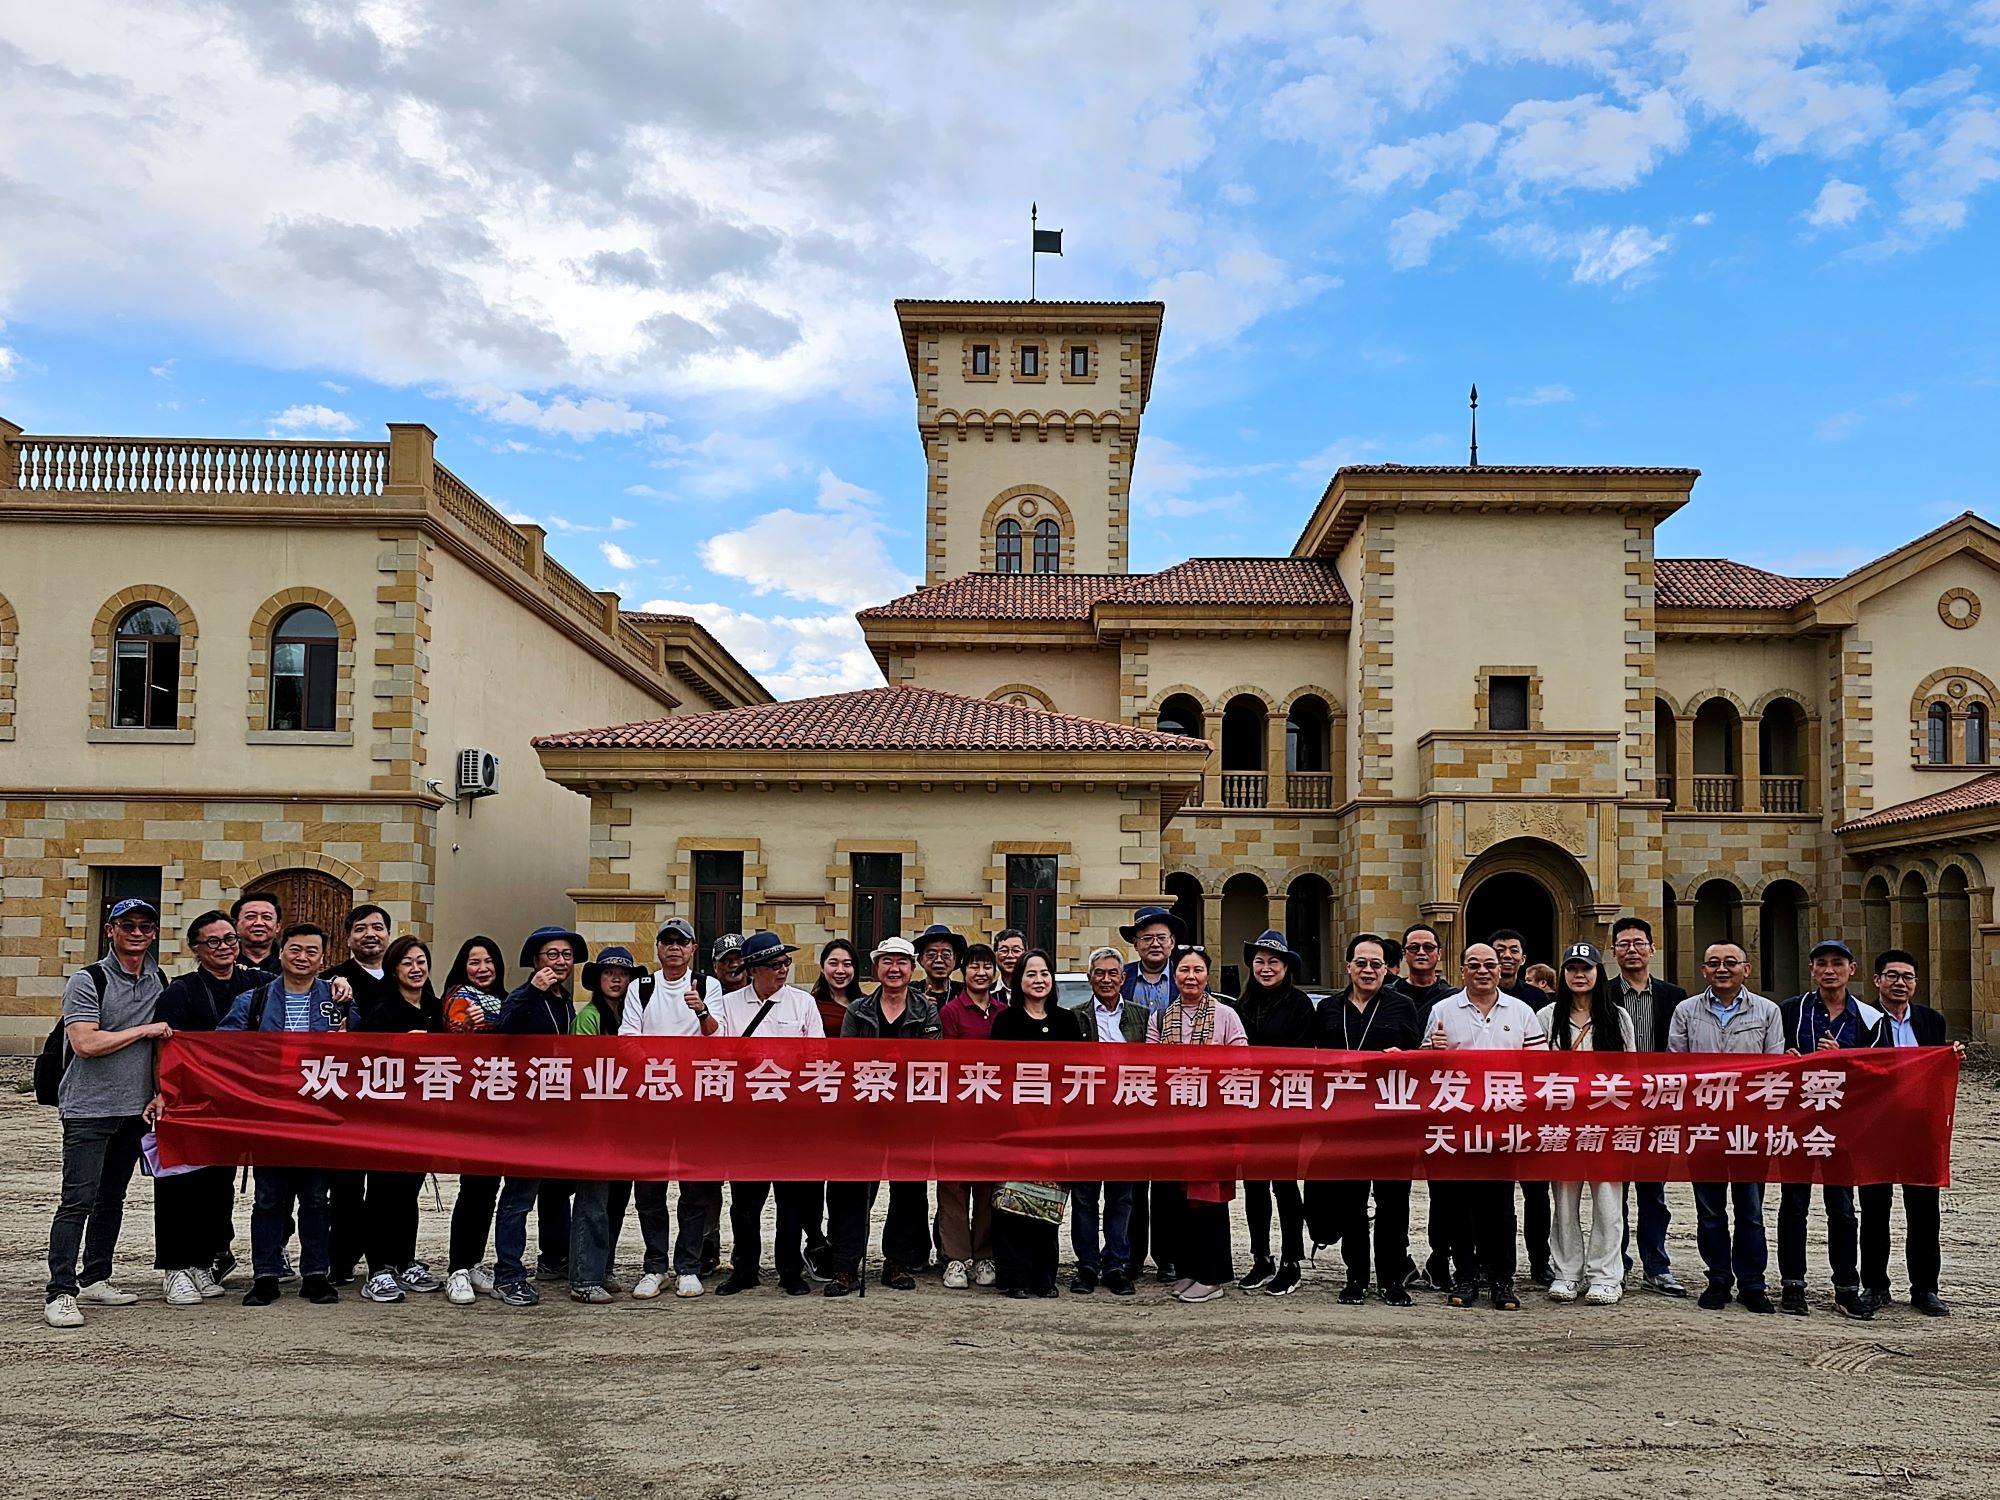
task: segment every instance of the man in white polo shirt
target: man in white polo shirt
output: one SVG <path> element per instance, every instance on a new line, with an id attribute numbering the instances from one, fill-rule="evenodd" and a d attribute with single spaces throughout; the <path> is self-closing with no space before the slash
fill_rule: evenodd
<path id="1" fill-rule="evenodd" d="M 1429 1190 L 1443 1208 L 1458 1278 L 1449 1295 L 1450 1305 L 1469 1308 L 1477 1303 L 1475 1267 L 1487 1277 L 1495 1310 L 1518 1310 L 1520 1304 L 1514 1288 L 1516 1223 L 1513 1181 L 1433 1181 Z M 1521 1050 L 1546 1048 L 1546 1036 L 1532 1007 L 1500 990 L 1500 961 L 1492 945 L 1474 942 L 1463 951 L 1462 989 L 1439 1000 L 1432 1010 L 1425 1046 L 1437 1050 Z"/>
<path id="2" fill-rule="evenodd" d="M 811 994 L 788 983 L 794 949 L 773 933 L 759 930 L 745 939 L 740 950 L 747 984 L 724 995 L 715 1007 L 722 1034 L 734 1037 L 781 1038 L 824 1038 L 823 1022 Z M 774 1253 L 781 1289 L 788 1296 L 808 1295 L 803 1245 L 807 1224 L 817 1205 L 816 1183 L 787 1181 L 775 1183 L 776 1225 Z M 773 1183 L 732 1181 L 728 1208 L 733 1240 L 731 1275 L 716 1289 L 718 1295 L 732 1295 L 761 1284 L 761 1216 Z"/>

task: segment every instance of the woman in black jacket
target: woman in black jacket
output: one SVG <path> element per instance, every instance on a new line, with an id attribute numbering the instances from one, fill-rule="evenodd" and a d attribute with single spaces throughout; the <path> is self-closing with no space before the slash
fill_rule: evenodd
<path id="1" fill-rule="evenodd" d="M 1306 1048 L 1315 1045 L 1316 1017 L 1311 1000 L 1297 986 L 1302 961 L 1281 932 L 1269 929 L 1244 945 L 1244 961 L 1250 977 L 1236 1006 L 1252 1047 Z M 1299 1266 L 1304 1257 L 1302 1196 L 1297 1181 L 1247 1181 L 1245 1185 L 1245 1206 L 1254 1266 L 1237 1284 L 1247 1291 L 1260 1287 L 1271 1296 L 1293 1293 L 1301 1280 Z M 1274 1262 L 1271 1255 L 1270 1224 L 1274 1197 L 1281 1228 L 1281 1261 Z"/>
<path id="2" fill-rule="evenodd" d="M 372 1302 L 400 1302 L 407 1291 L 438 1292 L 444 1285 L 416 1255 L 419 1213 L 418 1204 L 424 1173 L 369 1170 L 366 1174 L 363 1207 L 364 1245 L 370 1273 L 361 1295 Z M 383 957 L 385 985 L 371 1003 L 357 1005 L 355 1031 L 393 1033 L 434 1032 L 443 1030 L 442 1010 L 430 980 L 430 949 L 418 938 L 406 935 L 391 942 Z"/>
<path id="3" fill-rule="evenodd" d="M 999 1289 L 1012 1299 L 1058 1296 L 1059 1228 L 1067 1194 L 1066 1187 L 1052 1182 L 1018 1181 L 1000 1183 L 995 1191 L 992 1233 Z M 1058 1004 L 1052 959 L 1046 951 L 1034 948 L 1024 956 L 1016 972 L 1015 1000 L 995 1017 L 992 1033 L 993 1042 L 1082 1042 L 1086 1039 L 1076 1013 Z"/>

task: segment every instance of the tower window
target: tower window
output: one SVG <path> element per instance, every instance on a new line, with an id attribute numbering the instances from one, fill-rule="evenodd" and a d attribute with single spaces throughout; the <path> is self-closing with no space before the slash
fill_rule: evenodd
<path id="1" fill-rule="evenodd" d="M 1039 363 L 1040 349 L 1032 345 L 1024 345 L 1020 351 L 1020 363 L 1021 375 L 1026 378 L 1035 378 L 1041 374 Z"/>
<path id="2" fill-rule="evenodd" d="M 1023 535 L 1019 520 L 1008 518 L 1000 521 L 996 527 L 995 540 L 995 571 L 1004 574 L 1018 574 L 1022 572 L 1023 562 Z"/>
<path id="3" fill-rule="evenodd" d="M 1089 371 L 1089 351 L 1087 346 L 1077 345 L 1069 349 L 1070 376 L 1078 378 L 1088 377 Z"/>
<path id="4" fill-rule="evenodd" d="M 1525 676 L 1493 676 L 1489 683 L 1489 728 L 1498 731 L 1526 731 L 1529 727 L 1529 682 Z"/>
<path id="5" fill-rule="evenodd" d="M 992 350 L 990 345 L 976 344 L 971 349 L 971 373 L 977 376 L 988 376 L 992 374 Z"/>
<path id="6" fill-rule="evenodd" d="M 1054 519 L 1044 519 L 1035 523 L 1033 562 L 1035 572 L 1039 574 L 1054 574 L 1060 571 L 1060 527 Z"/>

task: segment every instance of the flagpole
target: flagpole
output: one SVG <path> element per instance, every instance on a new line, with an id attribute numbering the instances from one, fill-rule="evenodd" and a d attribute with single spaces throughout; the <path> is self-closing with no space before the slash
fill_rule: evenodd
<path id="1" fill-rule="evenodd" d="M 1030 302 L 1036 300 L 1036 274 L 1038 257 L 1035 250 L 1036 230 L 1038 223 L 1038 204 L 1031 202 L 1031 287 Z"/>

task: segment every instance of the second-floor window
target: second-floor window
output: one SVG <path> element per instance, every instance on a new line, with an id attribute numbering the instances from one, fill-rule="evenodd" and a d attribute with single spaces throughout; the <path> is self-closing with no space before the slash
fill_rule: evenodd
<path id="1" fill-rule="evenodd" d="M 118 728 L 173 729 L 178 725 L 179 668 L 181 639 L 179 621 L 171 610 L 156 604 L 144 604 L 131 609 L 118 623 L 114 647 L 113 725 Z"/>
<path id="2" fill-rule="evenodd" d="M 280 620 L 274 632 L 271 653 L 270 729 L 281 731 L 321 731 L 335 728 L 335 691 L 339 642 L 336 624 L 326 611 L 310 605 L 293 609 Z"/>
<path id="3" fill-rule="evenodd" d="M 1523 676 L 1493 676 L 1489 683 L 1489 728 L 1496 731 L 1526 731 L 1529 727 L 1529 680 Z"/>
<path id="4" fill-rule="evenodd" d="M 1029 949 L 1041 948 L 1053 953 L 1056 945 L 1057 858 L 1053 855 L 1007 855 L 1005 861 L 1007 924 L 1023 930 Z"/>
<path id="5" fill-rule="evenodd" d="M 1951 762 L 1951 740 L 1950 709 L 1944 702 L 1931 704 L 1927 714 L 1927 760 L 1934 765 L 1945 765 Z"/>
<path id="6" fill-rule="evenodd" d="M 1007 574 L 1020 574 L 1023 569 L 1023 534 L 1019 521 L 1009 518 L 1001 520 L 997 525 L 995 536 L 995 571 Z"/>
<path id="7" fill-rule="evenodd" d="M 901 930 L 902 858 L 895 853 L 855 853 L 850 858 L 852 911 L 851 938 L 861 953 L 870 953 L 884 938 L 897 935 Z"/>
<path id="8" fill-rule="evenodd" d="M 977 344 L 971 348 L 971 374 L 978 376 L 987 376 L 992 374 L 992 354 L 991 345 Z"/>
<path id="9" fill-rule="evenodd" d="M 1033 571 L 1042 574 L 1053 574 L 1060 571 L 1060 527 L 1054 519 L 1045 519 L 1036 523 L 1034 531 Z"/>
<path id="10" fill-rule="evenodd" d="M 724 933 L 742 932 L 744 857 L 741 851 L 696 851 L 693 861 L 695 921 L 698 942 L 697 961 L 705 966 L 708 962 L 714 942 Z"/>
<path id="11" fill-rule="evenodd" d="M 1087 346 L 1078 345 L 1071 347 L 1069 351 L 1070 373 L 1073 378 L 1083 378 L 1089 375 L 1089 350 Z"/>
<path id="12" fill-rule="evenodd" d="M 1020 350 L 1020 373 L 1025 378 L 1034 378 L 1040 376 L 1039 359 L 1041 350 L 1035 345 L 1023 345 Z"/>

